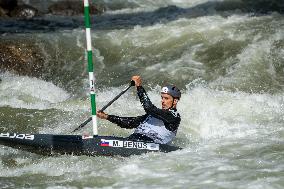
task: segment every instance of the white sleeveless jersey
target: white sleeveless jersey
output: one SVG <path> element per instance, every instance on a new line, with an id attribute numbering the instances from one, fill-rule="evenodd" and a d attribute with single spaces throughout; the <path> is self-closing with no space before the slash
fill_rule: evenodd
<path id="1" fill-rule="evenodd" d="M 174 131 L 174 132 L 167 129 L 166 128 L 163 121 L 154 117 L 150 115 L 135 129 L 134 133 L 137 133 L 142 134 L 154 140 L 155 143 L 165 144 L 173 140 L 176 134 L 176 131 Z"/>

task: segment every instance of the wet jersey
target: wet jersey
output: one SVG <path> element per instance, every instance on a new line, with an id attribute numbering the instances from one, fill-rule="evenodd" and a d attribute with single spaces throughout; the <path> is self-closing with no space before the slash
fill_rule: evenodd
<path id="1" fill-rule="evenodd" d="M 167 110 L 160 109 L 153 105 L 148 96 L 146 92 L 142 86 L 138 86 L 137 89 L 137 93 L 139 97 L 141 103 L 146 113 L 145 115 L 134 117 L 122 117 L 111 115 L 108 116 L 108 120 L 114 123 L 123 128 L 129 128 L 127 129 L 135 128 L 134 133 L 144 135 L 152 139 L 154 142 L 164 144 L 172 141 L 176 134 L 180 123 L 181 119 L 179 114 L 175 108 L 171 108 Z"/>

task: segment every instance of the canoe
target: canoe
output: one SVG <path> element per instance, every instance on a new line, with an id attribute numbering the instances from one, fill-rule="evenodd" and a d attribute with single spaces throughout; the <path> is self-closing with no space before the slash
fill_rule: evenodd
<path id="1" fill-rule="evenodd" d="M 161 152 L 166 153 L 178 150 L 182 149 L 181 148 L 165 144 L 159 144 L 151 142 L 143 141 L 128 140 L 127 138 L 111 136 L 98 136 L 64 135 L 42 134 L 31 134 L 9 133 L 0 133 L 0 145 L 8 146 L 13 148 L 27 151 L 38 154 L 44 155 L 69 154 L 76 155 L 99 156 L 120 156 L 127 157 L 133 155 L 139 155 L 144 154 L 150 152 Z"/>

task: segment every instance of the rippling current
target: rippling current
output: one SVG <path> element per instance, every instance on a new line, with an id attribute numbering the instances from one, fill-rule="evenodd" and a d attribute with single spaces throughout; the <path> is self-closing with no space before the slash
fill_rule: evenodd
<path id="1" fill-rule="evenodd" d="M 182 97 L 178 105 L 182 120 L 174 145 L 180 146 L 184 150 L 168 153 L 153 153 L 125 158 L 117 157 L 57 156 L 48 157 L 0 146 L 0 188 L 164 188 L 202 188 L 275 189 L 284 188 L 284 31 L 284 15 L 274 11 L 264 14 L 247 11 L 243 11 L 231 1 L 180 0 L 154 1 L 130 0 L 104 1 L 109 8 L 103 15 L 92 17 L 92 43 L 94 50 L 97 102 L 97 108 L 103 107 L 127 86 L 132 75 L 141 75 L 145 87 L 152 102 L 159 107 L 160 101 L 159 91 L 164 84 L 173 83 L 182 89 Z M 43 69 L 38 78 L 9 72 L 0 72 L 0 132 L 68 134 L 90 116 L 90 110 L 88 88 L 88 76 L 86 62 L 84 25 L 82 16 L 70 17 L 46 15 L 32 20 L 0 20 L 0 41 L 18 41 L 33 43 L 43 56 Z M 140 115 L 144 113 L 134 89 L 125 94 L 106 110 L 107 113 L 125 116 Z M 99 120 L 99 135 L 128 136 L 132 131 L 122 129 L 106 121 Z M 92 133 L 91 124 L 75 134 Z M 31 1 L 25 1 L 39 7 L 43 1 Z"/>

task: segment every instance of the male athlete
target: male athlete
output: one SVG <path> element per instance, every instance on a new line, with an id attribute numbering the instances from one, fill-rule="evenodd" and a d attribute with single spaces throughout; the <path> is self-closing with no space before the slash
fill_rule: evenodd
<path id="1" fill-rule="evenodd" d="M 133 140 L 138 140 L 149 141 L 157 143 L 164 144 L 171 142 L 174 138 L 177 132 L 181 119 L 179 114 L 176 109 L 177 103 L 181 96 L 181 92 L 177 87 L 170 85 L 162 88 L 161 95 L 161 100 L 162 110 L 153 105 L 148 96 L 145 90 L 142 86 L 142 80 L 140 76 L 133 76 L 132 79 L 135 83 L 140 101 L 146 113 L 145 115 L 134 117 L 121 117 L 113 115 L 109 115 L 103 112 L 97 112 L 97 116 L 102 119 L 105 119 L 111 122 L 116 124 L 122 128 L 130 129 L 135 128 L 134 133 L 127 138 Z"/>

